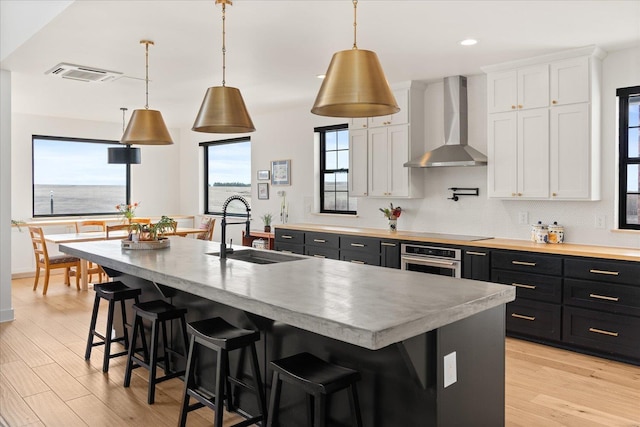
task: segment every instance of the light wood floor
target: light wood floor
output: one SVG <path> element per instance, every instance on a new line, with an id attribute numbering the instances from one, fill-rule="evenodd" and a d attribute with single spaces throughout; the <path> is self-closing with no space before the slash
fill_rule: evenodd
<path id="1" fill-rule="evenodd" d="M 37 292 L 32 291 L 33 278 L 13 280 L 12 292 L 16 321 L 0 324 L 0 425 L 13 427 L 24 426 L 176 426 L 183 383 L 176 379 L 158 385 L 155 405 L 146 405 L 147 386 L 146 370 L 135 369 L 130 389 L 123 388 L 124 358 L 112 359 L 108 375 L 101 372 L 102 347 L 94 348 L 90 362 L 84 362 L 84 352 L 94 292 L 79 292 L 62 284 L 61 276 L 53 276 L 47 296 L 41 296 L 41 285 Z M 601 426 L 640 426 L 640 367 L 619 363 L 513 339 L 507 339 L 506 384 L 506 426 L 574 426 L 578 427 Z M 188 426 L 212 426 L 212 412 L 204 408 L 189 414 Z M 230 424 L 238 420 L 232 416 L 224 419 Z"/>

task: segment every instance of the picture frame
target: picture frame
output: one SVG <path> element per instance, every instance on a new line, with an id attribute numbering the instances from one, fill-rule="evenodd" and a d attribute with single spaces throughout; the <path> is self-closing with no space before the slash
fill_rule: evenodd
<path id="1" fill-rule="evenodd" d="M 267 183 L 259 183 L 257 184 L 258 192 L 258 199 L 261 200 L 268 200 L 269 198 L 269 184 Z"/>
<path id="2" fill-rule="evenodd" d="M 271 181 L 272 185 L 291 185 L 291 171 L 290 160 L 277 160 L 271 162 Z"/>
<path id="3" fill-rule="evenodd" d="M 269 180 L 270 178 L 270 171 L 268 170 L 258 170 L 257 173 L 257 180 Z"/>

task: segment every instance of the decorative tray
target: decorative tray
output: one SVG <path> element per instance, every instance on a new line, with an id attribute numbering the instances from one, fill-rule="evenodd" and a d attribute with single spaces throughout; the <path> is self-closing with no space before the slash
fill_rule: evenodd
<path id="1" fill-rule="evenodd" d="M 121 246 L 123 249 L 142 250 L 148 250 L 166 248 L 170 246 L 170 240 L 165 238 L 155 241 L 139 241 L 121 240 Z"/>

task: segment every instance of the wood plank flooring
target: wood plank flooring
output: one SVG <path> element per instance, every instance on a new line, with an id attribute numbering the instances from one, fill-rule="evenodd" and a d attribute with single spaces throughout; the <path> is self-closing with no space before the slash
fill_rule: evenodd
<path id="1" fill-rule="evenodd" d="M 27 426 L 143 426 L 160 427 L 177 425 L 183 383 L 177 379 L 158 384 L 155 405 L 146 404 L 147 386 L 146 370 L 135 369 L 130 388 L 123 388 L 124 358 L 112 359 L 108 375 L 101 372 L 102 356 L 101 346 L 94 348 L 90 362 L 83 360 L 94 292 L 79 292 L 62 284 L 62 275 L 53 275 L 47 296 L 32 291 L 33 278 L 17 279 L 12 282 L 12 295 L 16 321 L 0 324 L 0 425 L 12 427 Z M 510 427 L 563 426 L 587 427 L 594 426 L 615 426 L 640 427 L 640 367 L 611 361 L 514 339 L 506 339 L 506 425 Z M 212 411 L 204 408 L 189 414 L 188 426 L 213 426 Z M 225 426 L 239 421 L 237 416 L 225 414 Z M 104 322 L 106 305 L 102 303 L 100 320 Z"/>

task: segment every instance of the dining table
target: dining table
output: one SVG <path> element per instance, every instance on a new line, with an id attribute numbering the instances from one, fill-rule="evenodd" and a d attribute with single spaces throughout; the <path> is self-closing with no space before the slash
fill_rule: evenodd
<path id="1" fill-rule="evenodd" d="M 130 234 L 125 230 L 116 230 L 109 233 L 109 238 L 107 239 L 106 231 L 93 231 L 73 233 L 45 234 L 45 240 L 49 243 L 58 244 L 84 242 L 88 242 L 106 240 L 122 240 Z M 174 230 L 167 231 L 162 235 L 169 236 L 186 236 L 186 235 L 203 233 L 204 229 L 199 228 L 179 227 Z M 88 290 L 88 264 L 87 260 L 80 258 L 80 281 L 82 290 Z"/>

